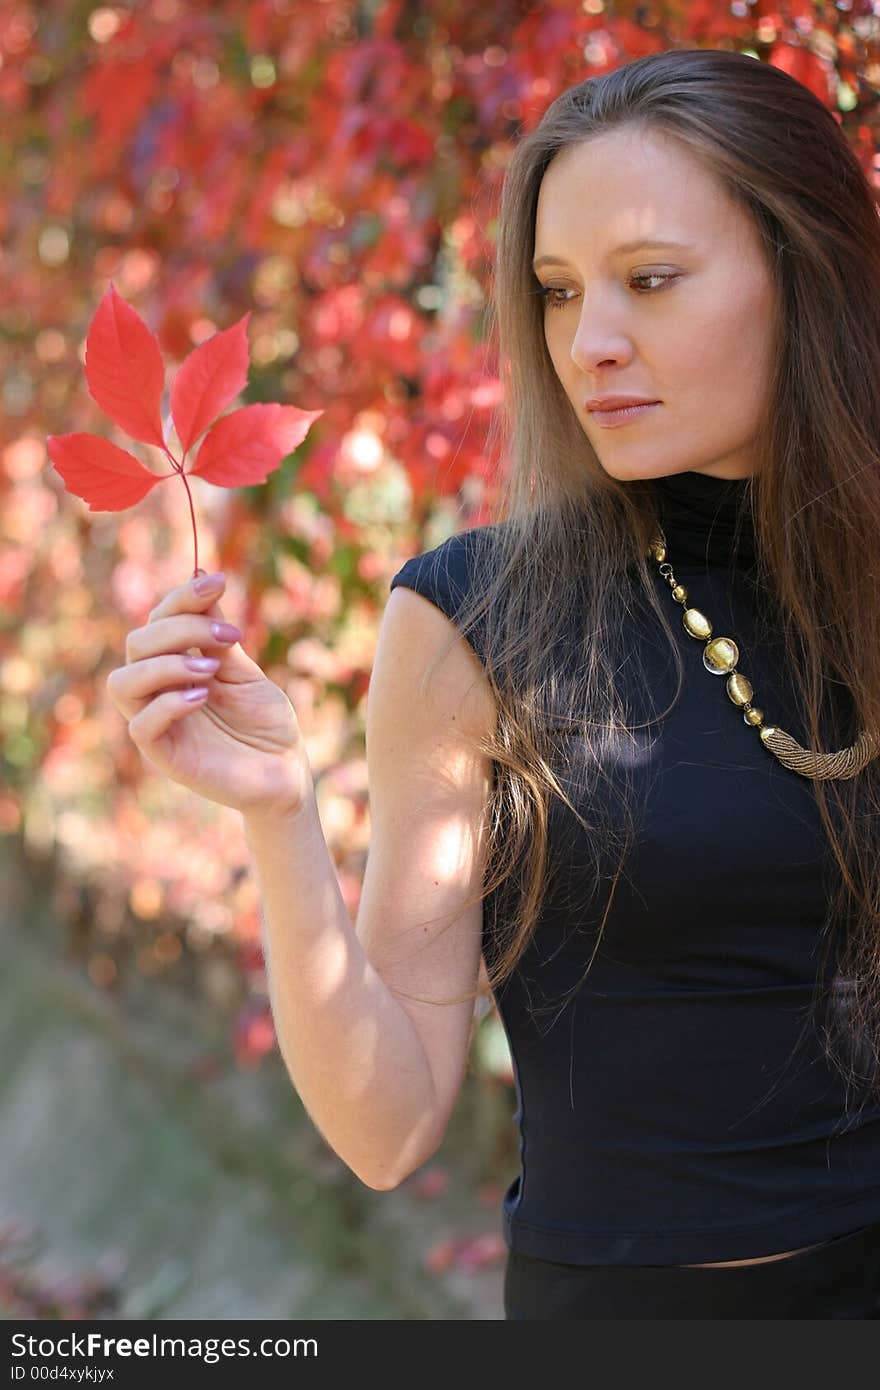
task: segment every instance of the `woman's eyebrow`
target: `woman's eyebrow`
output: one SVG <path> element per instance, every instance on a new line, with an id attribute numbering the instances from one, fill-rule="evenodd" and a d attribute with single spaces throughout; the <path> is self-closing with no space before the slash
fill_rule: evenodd
<path id="1" fill-rule="evenodd" d="M 623 243 L 612 249 L 611 254 L 628 253 L 644 247 L 660 247 L 687 250 L 695 249 L 692 243 L 682 242 L 669 239 L 637 239 Z M 547 254 L 534 259 L 531 269 L 535 270 L 548 263 L 565 264 L 564 257 Z"/>

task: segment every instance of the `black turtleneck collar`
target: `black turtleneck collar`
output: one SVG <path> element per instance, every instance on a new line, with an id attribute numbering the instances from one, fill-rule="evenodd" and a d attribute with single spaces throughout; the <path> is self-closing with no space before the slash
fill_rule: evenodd
<path id="1" fill-rule="evenodd" d="M 721 479 L 694 470 L 652 478 L 660 519 L 667 543 L 667 559 L 675 571 L 676 563 L 749 569 L 756 563 L 756 544 L 748 493 L 749 478 Z"/>

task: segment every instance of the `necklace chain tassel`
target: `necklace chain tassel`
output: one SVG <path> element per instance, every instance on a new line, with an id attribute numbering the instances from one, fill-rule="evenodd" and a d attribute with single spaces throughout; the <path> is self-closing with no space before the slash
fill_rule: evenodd
<path id="1" fill-rule="evenodd" d="M 648 554 L 659 562 L 659 571 L 670 587 L 673 599 L 684 607 L 683 626 L 690 636 L 704 642 L 703 664 L 711 674 L 727 675 L 726 690 L 732 703 L 742 709 L 744 723 L 757 729 L 763 744 L 784 765 L 799 774 L 817 780 L 845 780 L 853 777 L 880 753 L 880 740 L 863 730 L 852 746 L 830 753 L 818 753 L 804 747 L 786 731 L 776 726 L 764 724 L 764 712 L 752 703 L 753 691 L 750 681 L 737 669 L 739 649 L 735 641 L 728 637 L 713 637 L 712 622 L 699 610 L 689 606 L 687 588 L 676 581 L 671 565 L 666 560 L 666 541 L 661 531 L 650 544 Z"/>

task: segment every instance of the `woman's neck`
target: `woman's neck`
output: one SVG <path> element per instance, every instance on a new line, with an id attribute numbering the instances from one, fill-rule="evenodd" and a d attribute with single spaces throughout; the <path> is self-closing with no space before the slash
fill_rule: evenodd
<path id="1" fill-rule="evenodd" d="M 695 471 L 685 471 L 652 479 L 661 524 L 667 541 L 668 558 L 674 569 L 675 562 L 714 566 L 751 568 L 756 561 L 756 546 L 749 497 L 749 478 L 722 479 Z"/>

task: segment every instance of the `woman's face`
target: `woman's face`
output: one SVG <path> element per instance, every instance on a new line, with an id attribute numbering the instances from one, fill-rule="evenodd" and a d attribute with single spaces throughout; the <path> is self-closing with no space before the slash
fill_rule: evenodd
<path id="1" fill-rule="evenodd" d="M 547 167 L 539 192 L 535 229 L 535 259 L 553 257 L 535 268 L 539 283 L 553 290 L 543 298 L 545 338 L 554 369 L 604 470 L 622 481 L 695 470 L 720 478 L 739 478 L 753 472 L 752 446 L 767 405 L 777 296 L 756 226 L 713 177 L 673 140 L 644 129 L 630 128 L 598 136 L 561 150 Z M 630 395 L 660 402 L 613 428 L 603 427 L 585 405 L 589 396 Z M 619 249 L 631 240 L 644 243 L 636 249 Z M 661 247 L 657 239 L 680 243 Z"/>

